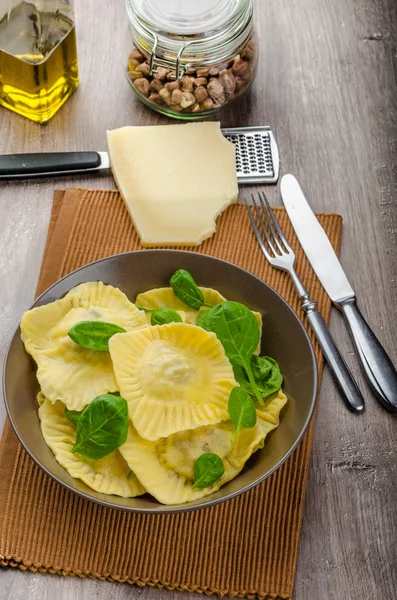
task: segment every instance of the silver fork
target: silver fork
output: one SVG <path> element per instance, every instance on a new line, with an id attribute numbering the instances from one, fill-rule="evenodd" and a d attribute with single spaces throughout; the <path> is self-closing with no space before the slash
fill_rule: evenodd
<path id="1" fill-rule="evenodd" d="M 336 346 L 321 314 L 317 309 L 317 302 L 311 300 L 308 292 L 294 269 L 295 255 L 277 221 L 264 193 L 258 193 L 258 203 L 252 193 L 252 199 L 259 225 L 257 226 L 252 209 L 245 198 L 247 209 L 255 235 L 265 257 L 273 267 L 289 272 L 299 297 L 302 301 L 302 307 L 306 314 L 311 327 L 317 339 L 345 402 L 350 409 L 356 412 L 362 412 L 364 408 L 364 399 L 350 371 Z M 267 227 L 262 217 L 259 206 L 261 206 Z M 267 240 L 268 248 L 263 240 Z"/>

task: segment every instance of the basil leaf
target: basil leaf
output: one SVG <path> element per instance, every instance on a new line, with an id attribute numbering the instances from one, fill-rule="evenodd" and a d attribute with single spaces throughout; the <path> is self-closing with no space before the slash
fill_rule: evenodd
<path id="1" fill-rule="evenodd" d="M 271 395 L 279 390 L 282 385 L 283 381 L 283 377 L 280 370 L 278 363 L 273 359 L 269 357 L 264 357 L 272 364 L 272 368 L 269 374 L 264 378 L 259 381 L 259 386 L 265 398 Z"/>
<path id="2" fill-rule="evenodd" d="M 116 333 L 125 333 L 126 330 L 114 324 L 101 321 L 82 321 L 73 326 L 73 327 L 68 333 L 69 337 L 76 343 L 85 348 L 98 351 L 106 351 L 109 349 L 108 344 L 110 338 Z"/>
<path id="3" fill-rule="evenodd" d="M 211 453 L 204 453 L 196 461 L 194 467 L 194 481 L 193 488 L 204 488 L 209 486 L 216 482 L 224 473 L 224 466 L 222 460 L 218 455 Z"/>
<path id="4" fill-rule="evenodd" d="M 65 415 L 71 423 L 72 423 L 77 426 L 77 424 L 81 415 L 83 411 L 80 411 L 70 410 L 65 407 Z"/>
<path id="5" fill-rule="evenodd" d="M 151 325 L 161 325 L 170 323 L 175 322 L 182 322 L 182 318 L 175 310 L 168 308 L 156 308 L 151 314 Z"/>
<path id="6" fill-rule="evenodd" d="M 212 307 L 212 305 L 205 303 L 203 295 L 190 273 L 182 269 L 175 272 L 171 278 L 170 284 L 176 297 L 193 309 L 198 310 L 203 306 Z"/>
<path id="7" fill-rule="evenodd" d="M 110 394 L 102 394 L 91 401 L 84 410 L 79 419 L 77 424 L 76 437 L 76 442 L 72 450 L 73 454 L 77 452 L 89 460 L 97 460 L 106 456 L 124 444 L 127 438 L 128 430 L 128 408 L 126 400 L 124 398 Z"/>
<path id="8" fill-rule="evenodd" d="M 233 388 L 228 401 L 228 412 L 235 429 L 233 440 L 233 443 L 235 441 L 241 428 L 251 428 L 255 426 L 257 417 L 255 405 L 253 400 L 247 391 L 240 387 Z"/>
<path id="9" fill-rule="evenodd" d="M 256 373 L 255 368 L 255 362 L 259 359 L 264 359 L 263 364 L 268 363 L 271 367 L 270 371 L 263 378 L 255 378 L 256 387 L 260 392 L 262 397 L 266 398 L 279 390 L 283 382 L 283 378 L 278 363 L 273 358 L 267 357 L 259 357 L 253 356 L 251 360 L 251 368 L 253 373 Z M 235 365 L 233 368 L 235 378 L 239 385 L 251 395 L 255 396 L 255 391 L 248 378 L 246 370 L 241 365 Z"/>
<path id="10" fill-rule="evenodd" d="M 196 325 L 203 328 L 204 329 L 206 329 L 206 321 L 208 317 L 210 312 L 209 310 L 207 310 L 200 312 L 197 316 L 196 321 Z"/>
<path id="11" fill-rule="evenodd" d="M 243 367 L 247 373 L 248 379 L 260 404 L 263 405 L 262 397 L 256 385 L 254 377 L 252 373 L 250 361 L 253 354 L 259 343 L 260 335 L 258 324 L 254 315 L 245 305 L 232 301 L 225 301 L 211 309 L 208 316 L 205 317 L 203 325 L 206 330 L 214 332 L 224 347 L 226 355 L 233 366 L 239 365 Z"/>
<path id="12" fill-rule="evenodd" d="M 153 312 L 158 309 L 149 309 L 145 307 L 143 307 L 137 304 L 135 304 L 136 308 L 137 308 L 141 311 L 144 311 L 146 313 L 153 313 Z"/>
<path id="13" fill-rule="evenodd" d="M 265 356 L 261 356 L 253 355 L 250 360 L 252 373 L 256 381 L 257 380 L 262 379 L 268 376 L 271 370 L 272 370 L 273 364 L 272 360 Z"/>

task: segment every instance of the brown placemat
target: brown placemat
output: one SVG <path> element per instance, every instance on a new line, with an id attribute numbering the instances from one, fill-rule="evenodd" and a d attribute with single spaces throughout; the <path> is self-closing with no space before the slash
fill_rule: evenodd
<path id="1" fill-rule="evenodd" d="M 290 599 L 292 593 L 314 422 L 296 451 L 282 467 L 262 484 L 237 498 L 207 509 L 175 515 L 150 515 L 132 514 L 103 507 L 85 500 L 66 490 L 41 471 L 20 446 L 7 419 L 0 447 L 0 564 L 36 571 L 112 580 L 174 589 L 262 599 Z M 56 193 L 37 293 L 41 292 L 62 276 L 86 263 L 116 253 L 140 248 L 139 240 L 117 191 L 68 190 Z M 269 283 L 301 314 L 300 305 L 288 276 L 271 268 L 263 258 L 251 230 L 245 206 L 234 205 L 219 217 L 216 235 L 193 250 L 226 259 L 250 271 Z M 330 303 L 298 245 L 285 211 L 277 208 L 277 217 L 297 255 L 297 271 L 327 320 L 330 314 Z M 342 221 L 339 215 L 319 215 L 320 220 L 337 252 L 340 244 Z M 319 348 L 314 344 L 321 374 L 322 360 Z"/>

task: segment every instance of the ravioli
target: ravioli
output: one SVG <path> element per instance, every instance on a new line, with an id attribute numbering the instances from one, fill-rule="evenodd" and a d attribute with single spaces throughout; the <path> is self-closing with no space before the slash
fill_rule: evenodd
<path id="1" fill-rule="evenodd" d="M 182 323 L 173 323 L 165 325 L 151 327 L 132 332 L 116 334 L 109 340 L 109 348 L 120 393 L 128 401 L 129 417 L 141 437 L 154 441 L 177 432 L 219 422 L 228 419 L 228 399 L 231 391 L 236 385 L 231 365 L 226 356 L 222 345 L 214 334 L 194 325 Z"/>
<path id="2" fill-rule="evenodd" d="M 192 324 L 195 324 L 198 313 L 208 308 L 202 308 L 198 311 L 190 308 L 175 295 L 171 287 L 165 287 L 161 288 L 156 288 L 140 294 L 136 298 L 135 303 L 145 308 L 152 309 L 163 307 L 171 308 L 177 311 L 185 311 L 185 322 Z M 218 291 L 210 288 L 200 287 L 200 289 L 203 294 L 205 302 L 214 306 L 226 300 Z"/>
<path id="3" fill-rule="evenodd" d="M 72 477 L 80 479 L 87 485 L 97 492 L 125 497 L 134 497 L 144 494 L 145 490 L 135 475 L 131 471 L 129 466 L 118 450 L 99 460 L 87 460 L 80 455 L 71 453 L 76 440 L 76 427 L 65 417 L 65 406 L 60 402 L 52 403 L 39 394 L 38 401 L 40 405 L 39 412 L 43 437 L 55 456 L 60 465 L 66 469 Z"/>
<path id="4" fill-rule="evenodd" d="M 253 429 L 241 429 L 233 445 L 234 428 L 231 421 L 200 427 L 190 431 L 183 431 L 153 442 L 141 437 L 131 424 L 126 442 L 119 450 L 146 490 L 163 504 L 179 504 L 196 500 L 213 493 L 239 473 L 250 456 L 259 449 L 263 448 L 267 434 L 278 426 L 280 413 L 287 400 L 286 395 L 280 390 L 265 408 L 257 411 L 257 424 Z M 213 452 L 222 459 L 225 471 L 222 477 L 209 487 L 200 489 L 193 488 L 195 462 L 200 455 L 207 452 Z"/>
<path id="5" fill-rule="evenodd" d="M 178 298 L 175 295 L 171 287 L 164 287 L 150 290 L 140 294 L 136 298 L 135 303 L 143 308 L 152 309 L 163 307 L 171 308 L 179 312 L 184 310 L 184 314 L 182 318 L 185 323 L 196 324 L 196 320 L 199 313 L 208 309 L 208 307 L 201 307 L 198 311 L 190 308 Z M 199 287 L 206 303 L 215 306 L 227 300 L 215 289 L 203 287 Z M 262 315 L 258 312 L 252 311 L 257 321 L 261 334 L 262 332 Z M 260 341 L 254 353 L 259 355 L 260 351 Z M 148 322 L 150 325 L 150 317 Z"/>
<path id="6" fill-rule="evenodd" d="M 135 328 L 136 319 L 141 320 L 143 327 L 144 321 L 140 312 L 121 290 L 110 285 L 106 285 L 99 281 L 83 283 L 70 290 L 63 298 L 42 306 L 34 308 L 24 313 L 21 322 L 21 338 L 25 346 L 26 351 L 36 360 L 37 356 L 48 346 L 50 332 L 65 315 L 73 308 L 83 308 L 88 309 L 95 307 L 112 310 L 124 323 L 123 327 L 128 330 Z"/>
<path id="7" fill-rule="evenodd" d="M 97 283 L 87 283 L 73 289 L 62 299 L 48 305 L 34 309 L 24 315 L 21 326 L 23 342 L 33 356 L 38 366 L 37 377 L 42 390 L 47 399 L 53 402 L 60 400 L 71 410 L 82 410 L 89 402 L 102 393 L 119 391 L 109 353 L 90 350 L 82 347 L 71 340 L 68 333 L 75 324 L 82 321 L 103 321 L 116 324 L 127 330 L 132 330 L 147 327 L 145 315 L 134 306 L 121 291 L 116 288 Z M 73 305 L 80 303 L 86 307 L 73 308 Z M 91 305 L 90 302 L 97 302 L 107 306 Z M 44 318 L 48 316 L 48 328 Z"/>

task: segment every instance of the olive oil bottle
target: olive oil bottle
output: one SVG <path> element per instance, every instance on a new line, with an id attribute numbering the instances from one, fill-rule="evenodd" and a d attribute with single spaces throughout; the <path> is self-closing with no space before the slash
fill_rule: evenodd
<path id="1" fill-rule="evenodd" d="M 42 123 L 49 120 L 58 110 L 78 86 L 78 68 L 75 29 L 69 0 L 35 0 L 13 3 L 8 0 L 0 0 L 0 38 L 0 104 L 34 121 Z"/>

